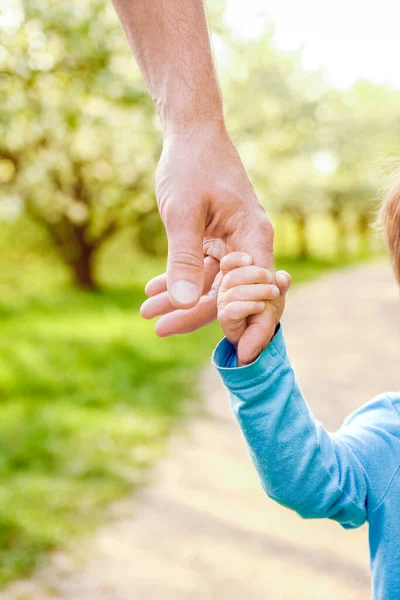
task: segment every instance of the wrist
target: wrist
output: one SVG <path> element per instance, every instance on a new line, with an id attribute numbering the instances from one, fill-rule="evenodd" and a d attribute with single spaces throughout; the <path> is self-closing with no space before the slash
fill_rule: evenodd
<path id="1" fill-rule="evenodd" d="M 179 133 L 185 131 L 195 131 L 200 128 L 207 127 L 224 127 L 224 119 L 222 99 L 218 86 L 214 89 L 207 92 L 203 90 L 194 91 L 190 93 L 179 93 L 179 85 L 177 85 L 178 93 L 164 93 L 161 98 L 155 99 L 158 115 L 165 135 L 172 133 Z"/>
<path id="2" fill-rule="evenodd" d="M 180 135 L 186 133 L 192 135 L 204 130 L 225 131 L 225 123 L 222 108 L 221 111 L 215 110 L 215 112 L 202 110 L 198 108 L 192 108 L 191 111 L 180 111 L 177 116 L 171 115 L 167 118 L 163 118 L 160 116 L 161 125 L 165 136 L 170 135 Z"/>
<path id="3" fill-rule="evenodd" d="M 223 148 L 228 141 L 231 145 L 230 137 L 223 119 L 214 119 L 216 120 L 200 121 L 202 120 L 188 122 L 185 124 L 174 121 L 169 122 L 164 128 L 164 147 L 172 146 L 187 147 L 191 148 L 191 152 L 199 151 L 206 146 L 208 148 Z"/>

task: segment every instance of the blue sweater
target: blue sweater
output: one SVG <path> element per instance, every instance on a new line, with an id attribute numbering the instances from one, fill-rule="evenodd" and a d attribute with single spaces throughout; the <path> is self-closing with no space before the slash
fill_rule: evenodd
<path id="1" fill-rule="evenodd" d="M 328 518 L 336 520 L 345 528 L 356 528 L 368 521 L 374 600 L 400 600 L 400 394 L 388 393 L 377 397 L 349 416 L 338 432 L 330 433 L 314 418 L 300 391 L 287 355 L 281 328 L 273 340 L 256 361 L 245 367 L 236 368 L 236 350 L 225 338 L 214 352 L 214 362 L 231 396 L 232 406 L 248 445 L 253 462 L 259 474 L 262 485 L 268 495 L 279 503 L 296 511 L 304 518 Z"/>

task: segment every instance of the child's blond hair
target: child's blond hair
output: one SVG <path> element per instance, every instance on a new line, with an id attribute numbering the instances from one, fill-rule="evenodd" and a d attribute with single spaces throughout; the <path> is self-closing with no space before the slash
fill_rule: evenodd
<path id="1" fill-rule="evenodd" d="M 397 170 L 396 174 L 389 178 L 388 183 L 380 211 L 380 221 L 383 226 L 387 245 L 390 253 L 391 259 L 397 280 L 400 284 L 400 171 Z"/>

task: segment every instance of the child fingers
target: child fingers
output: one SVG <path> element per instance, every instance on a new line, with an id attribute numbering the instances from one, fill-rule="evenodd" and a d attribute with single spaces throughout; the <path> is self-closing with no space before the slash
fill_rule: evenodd
<path id="1" fill-rule="evenodd" d="M 276 274 L 276 283 L 279 289 L 282 296 L 285 296 L 290 287 L 292 280 L 291 275 L 285 271 L 278 271 Z"/>
<path id="2" fill-rule="evenodd" d="M 232 252 L 226 255 L 221 259 L 220 264 L 220 268 L 223 274 L 225 274 L 234 269 L 247 266 L 252 265 L 253 259 L 249 254 L 242 252 Z"/>
<path id="3" fill-rule="evenodd" d="M 273 306 L 269 305 L 272 310 L 268 310 L 268 305 L 267 303 L 267 309 L 263 314 L 261 322 L 257 322 L 257 320 L 250 319 L 250 323 L 241 337 L 238 344 L 238 364 L 241 365 L 249 364 L 254 361 L 257 357 L 268 344 L 273 336 L 276 325 L 276 313 Z"/>
<path id="4" fill-rule="evenodd" d="M 218 316 L 221 321 L 229 322 L 233 322 L 245 319 L 251 315 L 258 314 L 262 312 L 265 308 L 265 302 L 261 301 L 236 301 L 228 304 L 220 311 Z"/>
<path id="5" fill-rule="evenodd" d="M 229 289 L 221 294 L 220 298 L 220 302 L 224 304 L 236 301 L 260 301 L 273 300 L 280 295 L 280 290 L 276 285 L 264 284 L 260 284 L 240 285 Z"/>
<path id="6" fill-rule="evenodd" d="M 245 267 L 236 268 L 226 274 L 223 279 L 221 286 L 221 290 L 225 291 L 229 289 L 240 285 L 257 284 L 270 284 L 274 283 L 274 276 L 271 271 L 253 265 Z"/>

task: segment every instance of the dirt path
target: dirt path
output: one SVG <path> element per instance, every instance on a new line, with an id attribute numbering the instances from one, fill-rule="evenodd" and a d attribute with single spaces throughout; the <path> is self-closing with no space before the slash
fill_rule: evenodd
<path id="1" fill-rule="evenodd" d="M 266 498 L 259 485 L 217 375 L 210 367 L 203 373 L 202 382 L 207 414 L 172 441 L 168 458 L 154 471 L 153 484 L 137 497 L 127 499 L 113 508 L 114 519 L 70 555 L 56 555 L 51 565 L 38 572 L 34 580 L 16 584 L 0 595 L 0 600 L 221 600 L 364 600 L 369 597 L 369 584 L 366 528 L 346 532 L 334 523 L 318 521 L 306 522 Z M 318 417 L 330 430 L 339 426 L 345 415 L 377 392 L 399 388 L 398 366 L 400 342 L 400 301 L 388 266 L 377 264 L 331 275 L 292 292 L 284 322 L 288 347 L 304 392 Z"/>

